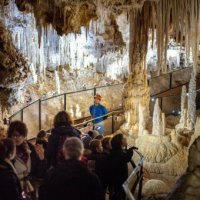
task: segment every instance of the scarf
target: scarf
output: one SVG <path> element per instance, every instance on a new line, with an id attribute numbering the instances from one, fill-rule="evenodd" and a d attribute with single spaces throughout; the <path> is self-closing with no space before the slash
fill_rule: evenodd
<path id="1" fill-rule="evenodd" d="M 26 164 L 27 164 L 29 157 L 29 153 L 28 144 L 25 142 L 23 143 L 19 146 L 16 146 L 16 153 L 17 157 L 18 157 Z"/>

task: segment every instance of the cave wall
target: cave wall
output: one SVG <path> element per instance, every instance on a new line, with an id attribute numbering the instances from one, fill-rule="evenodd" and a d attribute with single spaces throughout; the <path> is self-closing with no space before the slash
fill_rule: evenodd
<path id="1" fill-rule="evenodd" d="M 26 60 L 13 44 L 11 36 L 8 30 L 7 30 L 2 22 L 0 22 L 0 104 L 3 110 L 9 105 L 10 106 L 15 102 L 17 101 L 17 97 L 14 94 L 16 90 L 20 89 L 21 86 L 24 85 L 28 78 L 29 74 L 29 67 Z"/>

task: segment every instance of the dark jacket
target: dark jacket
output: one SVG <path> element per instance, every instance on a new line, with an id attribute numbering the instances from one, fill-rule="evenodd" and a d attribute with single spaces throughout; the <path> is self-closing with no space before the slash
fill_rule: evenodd
<path id="1" fill-rule="evenodd" d="M 28 178 L 30 179 L 35 178 L 44 178 L 45 176 L 45 175 L 47 168 L 47 161 L 46 159 L 42 160 L 41 161 L 33 145 L 29 142 L 27 142 L 29 148 L 31 152 L 30 154 L 31 164 L 30 172 L 27 177 Z M 14 159 L 13 163 L 16 167 L 16 159 L 15 161 Z M 20 169 L 17 169 L 17 166 L 16 169 L 18 172 L 19 174 Z M 20 177 L 22 176 L 18 174 L 19 178 Z M 26 166 L 26 164 L 24 163 L 22 164 Z"/>
<path id="2" fill-rule="evenodd" d="M 99 177 L 100 180 L 103 188 L 106 188 L 108 186 L 110 179 L 110 173 L 109 169 L 108 156 L 104 153 L 93 152 L 93 153 L 88 156 L 88 168 Z"/>
<path id="3" fill-rule="evenodd" d="M 39 192 L 39 200 L 65 200 L 63 199 L 72 200 L 103 200 L 103 196 L 100 184 L 98 178 L 88 170 L 86 166 L 80 161 L 76 160 L 67 160 L 62 163 L 63 164 L 56 165 L 58 166 L 51 170 L 41 186 Z"/>
<path id="4" fill-rule="evenodd" d="M 42 145 L 45 151 L 46 151 L 48 143 L 47 141 L 39 139 L 36 139 L 36 144 L 38 144 Z"/>
<path id="5" fill-rule="evenodd" d="M 124 150 L 120 149 L 118 150 L 111 150 L 110 159 L 110 166 L 112 170 L 111 169 L 112 183 L 114 185 L 121 185 L 125 182 L 128 177 L 128 167 L 127 163 L 130 162 L 133 155 L 133 150 L 129 149 L 130 150 Z"/>
<path id="6" fill-rule="evenodd" d="M 46 157 L 44 160 L 40 160 L 39 156 L 38 155 L 35 150 L 34 146 L 30 143 L 28 142 L 29 147 L 31 151 L 30 158 L 31 156 L 31 171 L 30 175 L 35 178 L 44 178 L 45 176 L 45 175 L 47 168 L 47 162 Z"/>
<path id="7" fill-rule="evenodd" d="M 67 137 L 76 137 L 80 138 L 81 132 L 70 125 L 66 123 L 61 123 L 60 125 L 52 129 L 51 134 L 49 138 L 47 147 L 46 156 L 48 163 L 48 167 L 52 166 L 56 166 L 59 160 L 58 155 L 59 149 L 63 147 L 60 146 L 63 145 L 64 141 Z"/>
<path id="8" fill-rule="evenodd" d="M 0 199 L 5 200 L 23 200 L 21 193 L 22 193 L 20 184 L 16 174 L 13 171 L 12 167 L 7 163 L 3 161 L 0 161 Z"/>

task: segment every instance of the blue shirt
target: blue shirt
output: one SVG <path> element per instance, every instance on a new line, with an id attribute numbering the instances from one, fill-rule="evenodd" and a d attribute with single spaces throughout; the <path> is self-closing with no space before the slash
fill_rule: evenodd
<path id="1" fill-rule="evenodd" d="M 106 115 L 108 112 L 107 110 L 103 105 L 99 104 L 97 106 L 95 105 L 91 105 L 89 109 L 90 113 L 93 119 L 94 118 L 95 118 Z M 94 121 L 95 124 L 100 122 L 103 121 L 103 116 L 102 118 L 96 119 Z"/>

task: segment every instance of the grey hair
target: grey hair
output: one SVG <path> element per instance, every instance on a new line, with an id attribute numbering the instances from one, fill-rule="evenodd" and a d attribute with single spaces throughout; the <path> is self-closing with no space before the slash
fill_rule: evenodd
<path id="1" fill-rule="evenodd" d="M 83 153 L 84 148 L 83 145 L 82 141 L 76 137 L 70 137 L 69 139 L 68 137 L 64 143 L 63 148 L 64 154 L 66 153 L 68 158 L 71 159 L 73 159 L 78 160 L 79 158 Z"/>

